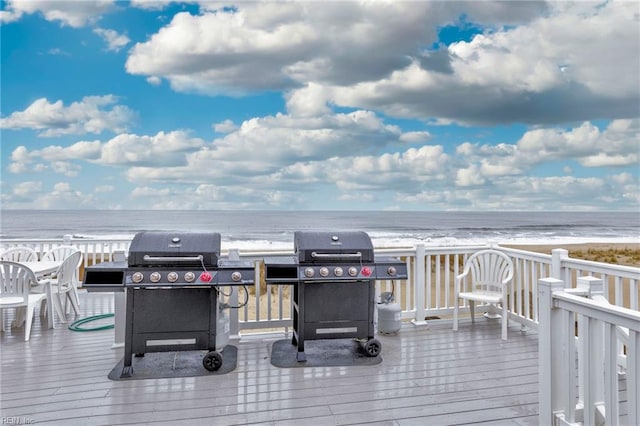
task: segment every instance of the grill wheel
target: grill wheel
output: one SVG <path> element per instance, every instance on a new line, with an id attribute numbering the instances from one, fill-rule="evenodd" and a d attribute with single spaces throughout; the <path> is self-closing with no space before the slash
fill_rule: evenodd
<path id="1" fill-rule="evenodd" d="M 381 342 L 376 339 L 371 339 L 366 342 L 363 347 L 366 356 L 371 357 L 375 357 L 379 355 L 381 351 Z"/>
<path id="2" fill-rule="evenodd" d="M 222 355 L 218 352 L 213 351 L 206 354 L 203 359 L 203 367 L 209 371 L 216 371 L 222 366 L 223 360 Z"/>

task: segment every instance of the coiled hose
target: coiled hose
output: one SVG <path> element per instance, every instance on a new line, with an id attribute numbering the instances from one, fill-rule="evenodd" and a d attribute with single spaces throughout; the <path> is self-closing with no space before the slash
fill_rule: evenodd
<path id="1" fill-rule="evenodd" d="M 72 331 L 84 332 L 104 330 L 114 328 L 114 324 L 108 324 L 91 328 L 82 328 L 81 326 L 89 322 L 111 317 L 115 317 L 113 313 L 104 314 L 92 316 L 78 320 L 69 325 L 68 329 Z"/>

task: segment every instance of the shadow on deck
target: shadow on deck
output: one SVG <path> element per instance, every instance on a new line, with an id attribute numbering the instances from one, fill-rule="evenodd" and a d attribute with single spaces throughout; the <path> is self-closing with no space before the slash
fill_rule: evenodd
<path id="1" fill-rule="evenodd" d="M 23 342 L 23 328 L 4 331 L 1 338 L 1 390 L 0 407 L 3 424 L 16 424 L 113 425 L 119 424 L 224 425 L 236 424 L 301 425 L 385 424 L 393 425 L 538 424 L 538 333 L 531 331 L 521 332 L 518 324 L 511 325 L 507 342 L 500 340 L 500 322 L 478 318 L 475 325 L 462 321 L 458 332 L 452 332 L 450 321 L 434 321 L 423 327 L 406 324 L 397 336 L 381 336 L 383 362 L 374 366 L 342 367 L 280 368 L 270 365 L 270 343 L 283 338 L 283 334 L 265 334 L 248 336 L 230 343 L 238 347 L 238 366 L 233 372 L 216 376 L 126 381 L 111 381 L 106 376 L 123 355 L 123 349 L 112 349 L 113 329 L 93 332 L 72 332 L 59 322 L 54 330 L 45 329 L 36 318 L 30 342 Z M 81 317 L 113 312 L 113 298 L 111 293 L 81 293 Z"/>

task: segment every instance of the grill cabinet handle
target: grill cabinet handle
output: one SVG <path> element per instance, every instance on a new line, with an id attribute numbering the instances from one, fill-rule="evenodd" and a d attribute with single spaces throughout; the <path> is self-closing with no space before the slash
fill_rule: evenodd
<path id="1" fill-rule="evenodd" d="M 336 254 L 326 253 L 318 253 L 314 251 L 310 255 L 315 258 L 359 258 L 363 257 L 361 252 L 351 253 Z"/>
<path id="2" fill-rule="evenodd" d="M 144 255 L 143 259 L 146 261 L 157 261 L 161 262 L 165 261 L 178 262 L 201 261 L 203 260 L 203 256 L 201 255 L 189 257 L 180 257 L 160 256 L 156 256 Z"/>

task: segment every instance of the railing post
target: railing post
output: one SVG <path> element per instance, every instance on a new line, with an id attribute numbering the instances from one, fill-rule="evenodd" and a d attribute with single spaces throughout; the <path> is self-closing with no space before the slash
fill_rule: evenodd
<path id="1" fill-rule="evenodd" d="M 415 318 L 411 321 L 415 325 L 426 325 L 425 292 L 426 287 L 425 270 L 425 248 L 424 244 L 419 244 L 416 246 L 414 268 L 414 290 L 416 309 Z"/>
<path id="2" fill-rule="evenodd" d="M 584 425 L 597 424 L 598 416 L 598 406 L 604 406 L 604 385 L 603 381 L 604 373 L 604 326 L 601 321 L 596 321 L 581 315 L 578 319 L 578 336 L 579 390 L 579 399 L 583 404 L 583 421 Z M 587 276 L 577 278 L 577 289 L 583 291 L 588 298 L 597 300 L 603 298 L 603 280 L 595 277 Z"/>
<path id="3" fill-rule="evenodd" d="M 562 265 L 562 261 L 568 257 L 568 250 L 564 249 L 553 249 L 552 254 L 551 277 L 561 280 L 564 280 L 568 277 L 564 277 Z M 569 286 L 569 283 L 566 284 Z"/>
<path id="4" fill-rule="evenodd" d="M 562 378 L 560 361 L 562 357 L 562 337 L 563 331 L 558 326 L 561 320 L 561 312 L 553 307 L 553 292 L 562 291 L 565 282 L 555 278 L 543 278 L 538 281 L 539 317 L 539 424 L 554 424 L 555 414 L 564 410 L 561 403 L 564 396 L 562 392 Z"/>

